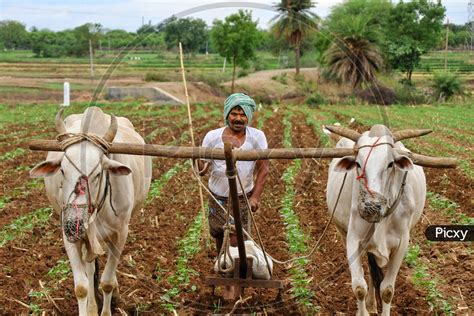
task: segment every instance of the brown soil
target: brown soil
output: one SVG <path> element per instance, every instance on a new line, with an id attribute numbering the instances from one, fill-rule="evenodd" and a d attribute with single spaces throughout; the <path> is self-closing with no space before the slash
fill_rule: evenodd
<path id="1" fill-rule="evenodd" d="M 199 211 L 199 199 L 196 185 L 189 170 L 172 178 L 159 198 L 145 208 L 143 213 L 135 214 L 130 224 L 130 231 L 119 268 L 118 279 L 122 296 L 117 307 L 131 315 L 142 313 L 156 314 L 166 313 L 161 296 L 171 287 L 168 278 L 176 272 L 178 241 L 182 238 Z M 29 310 L 18 302 L 38 304 L 48 314 L 57 313 L 52 304 L 45 299 L 32 298 L 28 293 L 40 290 L 40 279 L 64 315 L 77 315 L 77 304 L 74 296 L 72 275 L 61 281 L 54 280 L 46 273 L 61 259 L 67 258 L 62 244 L 59 217 L 53 213 L 45 226 L 34 228 L 0 248 L 0 314 L 26 314 Z M 438 280 L 437 288 L 456 310 L 458 304 L 472 304 L 474 273 L 474 259 L 468 243 L 426 243 L 423 233 L 427 225 L 449 223 L 449 216 L 431 211 L 426 205 L 423 218 L 412 233 L 412 242 L 422 245 L 421 260 L 429 266 L 429 273 Z M 323 314 L 346 313 L 353 314 L 356 308 L 342 240 L 332 225 L 306 268 L 311 279 L 310 286 L 315 294 L 313 304 L 320 307 Z M 294 206 L 304 231 L 311 237 L 307 248 L 312 247 L 321 234 L 329 218 L 325 201 L 328 161 L 305 160 L 295 182 L 296 199 Z M 285 188 L 281 176 L 291 161 L 271 161 L 271 171 L 256 219 L 266 247 L 271 255 L 281 260 L 290 259 L 284 225 L 279 213 Z M 187 264 L 194 270 L 189 283 L 178 296 L 179 314 L 199 314 L 230 311 L 236 302 L 223 300 L 218 289 L 213 296 L 211 289 L 204 285 L 204 277 L 211 275 L 215 250 L 212 245 L 208 249 L 202 241 L 200 252 Z M 246 290 L 245 297 L 251 297 L 244 305 L 237 309 L 237 313 L 305 314 L 291 296 L 288 267 L 275 264 L 274 279 L 283 280 L 286 285 L 280 301 L 275 290 Z M 440 193 L 460 205 L 460 211 L 473 217 L 472 197 L 473 183 L 458 171 L 426 169 L 429 191 Z M 404 263 L 398 276 L 392 310 L 393 314 L 432 314 L 426 299 L 426 289 L 412 285 L 413 270 Z M 0 229 L 19 216 L 48 205 L 42 186 L 31 190 L 27 196 L 14 198 L 0 211 Z M 31 166 L 43 160 L 44 153 L 27 153 L 13 160 L 0 162 L 3 171 L 1 181 L 5 194 L 27 182 L 27 171 L 15 171 L 16 166 Z M 298 114 L 292 118 L 293 128 L 293 146 L 298 147 L 311 147 L 319 141 L 312 129 L 304 124 L 304 118 Z M 282 110 L 265 121 L 264 128 L 270 147 L 282 147 Z M 173 122 L 183 118 L 162 119 L 158 124 L 169 125 L 171 130 L 156 136 L 151 142 L 163 144 L 178 138 L 182 132 Z M 154 158 L 153 179 L 157 178 L 178 161 Z M 157 127 L 150 117 L 134 122 L 145 135 Z M 34 135 L 23 126 L 15 126 L 25 138 Z M 210 120 L 205 118 L 195 121 L 195 126 L 203 125 Z M 206 131 L 199 130 L 195 138 L 200 142 Z M 220 118 L 215 118 L 215 128 L 220 124 Z"/>

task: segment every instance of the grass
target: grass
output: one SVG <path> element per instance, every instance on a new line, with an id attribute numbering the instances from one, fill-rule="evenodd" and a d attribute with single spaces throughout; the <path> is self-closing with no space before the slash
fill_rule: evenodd
<path id="1" fill-rule="evenodd" d="M 174 301 L 181 291 L 189 285 L 190 277 L 193 275 L 197 275 L 197 272 L 188 267 L 188 263 L 196 253 L 197 253 L 201 250 L 200 245 L 200 239 L 202 227 L 202 214 L 200 211 L 182 239 L 178 243 L 179 246 L 178 251 L 178 258 L 176 264 L 176 273 L 168 278 L 168 282 L 172 287 L 166 290 L 164 294 L 160 297 L 163 302 L 161 306 L 165 308 L 168 312 L 172 312 L 176 310 L 178 303 Z M 193 284 L 189 289 L 190 291 L 195 292 L 198 288 Z"/>
<path id="2" fill-rule="evenodd" d="M 173 177 L 184 169 L 189 168 L 190 164 L 189 160 L 185 161 L 187 162 L 181 163 L 177 163 L 171 168 L 158 178 L 152 181 L 148 195 L 146 200 L 145 205 L 148 205 L 154 201 L 154 200 L 161 195 L 163 189 L 172 177 Z"/>
<path id="3" fill-rule="evenodd" d="M 428 304 L 435 313 L 441 312 L 447 315 L 454 315 L 453 308 L 449 302 L 444 297 L 437 287 L 438 281 L 429 274 L 427 264 L 420 258 L 421 250 L 419 244 L 410 246 L 405 257 L 405 260 L 410 267 L 414 270 L 412 277 L 413 283 L 416 287 L 423 289 L 426 293 L 426 299 Z"/>
<path id="4" fill-rule="evenodd" d="M 52 208 L 48 207 L 44 207 L 46 208 L 41 208 L 35 211 L 21 216 L 17 218 L 9 224 L 3 227 L 0 231 L 0 247 L 2 247 L 7 243 L 15 239 L 22 234 L 26 232 L 30 231 L 35 227 L 44 225 L 48 221 L 52 211 Z"/>

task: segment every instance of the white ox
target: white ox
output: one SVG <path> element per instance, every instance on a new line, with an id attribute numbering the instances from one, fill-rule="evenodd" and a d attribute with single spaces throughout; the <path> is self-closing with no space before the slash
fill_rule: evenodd
<path id="1" fill-rule="evenodd" d="M 118 298 L 118 286 L 116 270 L 128 233 L 128 224 L 133 211 L 141 208 L 148 192 L 151 180 L 151 158 L 147 156 L 137 156 L 118 154 L 107 154 L 107 150 L 101 144 L 114 141 L 127 143 L 144 144 L 144 140 L 135 130 L 131 122 L 126 118 L 105 114 L 98 107 L 90 107 L 82 114 L 71 115 L 62 121 L 62 108 L 56 117 L 56 129 L 60 134 L 59 139 L 66 140 L 64 152 L 49 152 L 46 160 L 33 168 L 30 173 L 30 177 L 45 177 L 45 186 L 48 199 L 56 211 L 60 212 L 63 226 L 63 239 L 73 273 L 75 294 L 78 301 L 79 315 L 98 315 L 98 310 L 95 295 L 96 287 L 94 277 L 98 275 L 94 261 L 98 255 L 104 253 L 102 246 L 106 247 L 107 261 L 99 282 L 103 297 L 103 306 L 101 315 L 112 315 L 111 306 L 112 298 Z"/>
<path id="2" fill-rule="evenodd" d="M 426 194 L 426 181 L 423 169 L 419 166 L 413 164 L 412 160 L 406 155 L 408 151 L 399 140 L 422 135 L 430 131 L 403 131 L 392 133 L 383 125 L 374 125 L 369 132 L 361 133 L 339 127 L 328 128 L 333 132 L 353 139 L 341 138 L 335 147 L 340 148 L 354 148 L 355 155 L 333 160 L 330 165 L 327 187 L 327 202 L 330 215 L 333 210 L 345 177 L 345 182 L 335 211 L 333 220 L 339 232 L 344 236 L 352 283 L 352 289 L 357 301 L 358 315 L 377 313 L 376 295 L 382 302 L 382 315 L 389 315 L 391 303 L 394 293 L 396 277 L 408 247 L 410 231 L 419 220 L 423 210 Z M 368 257 L 371 278 L 369 287 L 365 281 L 361 258 L 366 252 Z M 381 268 L 386 268 L 384 276 Z"/>

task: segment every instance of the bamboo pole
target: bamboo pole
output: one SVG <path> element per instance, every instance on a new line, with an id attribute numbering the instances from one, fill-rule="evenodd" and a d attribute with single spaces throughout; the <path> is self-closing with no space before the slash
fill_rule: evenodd
<path id="1" fill-rule="evenodd" d="M 112 143 L 109 153 L 155 156 L 173 158 L 181 158 L 225 160 L 224 150 L 222 149 L 203 147 L 189 147 L 146 144 Z M 271 148 L 273 149 L 255 150 L 235 150 L 233 154 L 236 160 L 240 160 L 249 161 L 265 159 L 291 159 L 314 158 L 340 158 L 346 156 L 354 155 L 352 148 Z M 436 168 L 456 168 L 457 160 L 453 158 L 432 157 L 411 153 L 411 157 L 414 163 L 422 166 Z M 62 151 L 59 142 L 55 140 L 32 140 L 29 144 L 29 149 L 33 150 L 48 151 Z"/>
<path id="2" fill-rule="evenodd" d="M 183 59 L 182 44 L 180 41 L 179 43 L 180 59 L 182 74 L 183 83 L 185 92 L 187 108 L 188 117 L 191 140 L 192 146 L 195 146 L 195 143 L 193 129 L 191 112 L 188 91 L 186 81 L 184 63 Z M 203 194 L 201 185 L 199 183 L 199 179 L 197 179 L 198 184 L 198 188 L 200 200 L 202 216 L 202 223 L 204 239 L 207 241 L 209 241 L 209 230 L 207 224 L 207 218 L 205 209 L 204 202 Z M 196 168 L 195 167 L 192 160 L 191 162 L 192 168 Z M 207 242 L 204 244 L 209 245 L 209 242 Z M 199 175 L 195 176 L 199 178 Z"/>

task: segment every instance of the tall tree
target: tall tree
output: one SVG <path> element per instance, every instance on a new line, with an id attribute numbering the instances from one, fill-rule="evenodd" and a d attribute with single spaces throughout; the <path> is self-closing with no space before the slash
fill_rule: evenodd
<path id="1" fill-rule="evenodd" d="M 247 11 L 239 10 L 238 13 L 227 16 L 224 21 L 216 19 L 213 23 L 213 27 L 211 31 L 211 37 L 213 45 L 221 56 L 225 57 L 233 62 L 233 71 L 231 91 L 234 92 L 234 88 L 236 68 L 237 65 L 242 66 L 246 66 L 249 59 L 254 59 L 256 49 L 261 39 L 260 33 L 257 28 L 257 22 L 252 21 L 251 11 Z"/>
<path id="2" fill-rule="evenodd" d="M 174 17 L 170 17 L 159 29 L 165 32 L 165 41 L 168 49 L 178 47 L 178 43 L 181 42 L 185 52 L 194 52 L 204 51 L 209 37 L 209 33 L 206 22 L 204 20 L 197 18 L 189 18 L 177 19 Z"/>
<path id="3" fill-rule="evenodd" d="M 354 89 L 359 88 L 364 82 L 371 83 L 376 80 L 376 72 L 380 70 L 383 64 L 383 60 L 378 47 L 376 44 L 379 34 L 370 24 L 371 19 L 368 16 L 362 15 L 356 16 L 347 16 L 338 21 L 337 26 L 334 26 L 333 31 L 335 38 L 327 52 L 325 54 L 325 58 L 331 74 L 343 80 L 351 83 Z"/>
<path id="4" fill-rule="evenodd" d="M 443 22 L 445 15 L 445 9 L 442 5 L 440 0 L 436 3 L 426 0 L 413 0 L 409 2 L 401 1 L 390 10 L 386 32 L 390 35 L 386 37 L 388 49 L 388 54 L 390 63 L 393 68 L 405 72 L 407 82 L 411 84 L 411 79 L 414 68 L 419 64 L 422 55 L 438 45 L 442 34 Z"/>
<path id="5" fill-rule="evenodd" d="M 285 37 L 288 42 L 293 46 L 295 53 L 295 64 L 296 74 L 299 74 L 300 70 L 301 44 L 305 36 L 317 30 L 317 26 L 318 16 L 309 10 L 315 5 L 311 0 L 281 0 L 281 2 L 276 5 L 276 9 L 280 13 L 271 20 L 273 23 L 272 30 L 276 37 Z"/>
<path id="6" fill-rule="evenodd" d="M 3 44 L 4 47 L 8 49 L 25 48 L 28 42 L 28 33 L 26 30 L 25 25 L 17 21 L 11 20 L 0 21 L 0 44 Z"/>

